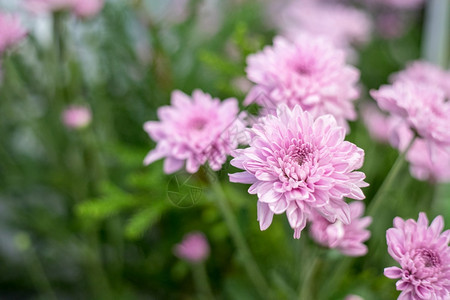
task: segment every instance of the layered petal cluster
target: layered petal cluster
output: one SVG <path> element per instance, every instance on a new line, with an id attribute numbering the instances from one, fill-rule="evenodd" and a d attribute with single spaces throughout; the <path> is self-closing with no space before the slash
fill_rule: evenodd
<path id="1" fill-rule="evenodd" d="M 380 108 L 404 119 L 408 126 L 412 129 L 417 132 L 419 136 L 439 144 L 450 144 L 450 122 L 448 122 L 448 117 L 450 113 L 450 102 L 446 101 L 444 92 L 441 89 L 435 88 L 433 86 L 412 81 L 403 80 L 394 82 L 394 84 L 381 86 L 378 90 L 372 90 L 371 95 L 377 101 Z"/>
<path id="2" fill-rule="evenodd" d="M 336 3 L 330 3 L 314 0 L 296 0 L 286 5 L 281 14 L 280 23 L 281 29 L 285 36 L 291 37 L 295 37 L 304 32 L 308 32 L 317 35 L 324 35 L 331 39 L 336 46 L 345 49 L 353 44 L 361 44 L 367 42 L 370 38 L 372 27 L 372 22 L 369 15 L 363 11 L 354 7 Z"/>
<path id="3" fill-rule="evenodd" d="M 341 126 L 347 126 L 347 120 L 354 120 L 356 116 L 353 103 L 358 97 L 359 93 L 356 85 L 359 79 L 359 71 L 355 68 L 346 64 L 344 52 L 337 49 L 328 39 L 303 34 L 293 43 L 282 37 L 275 37 L 273 46 L 266 46 L 262 52 L 248 56 L 247 61 L 248 65 L 246 70 L 249 80 L 257 84 L 249 93 L 245 102 L 250 103 L 254 101 L 269 111 L 273 113 L 278 105 L 283 103 L 292 108 L 296 105 L 300 105 L 302 109 L 309 111 L 315 117 L 326 114 L 332 114 Z"/>
<path id="4" fill-rule="evenodd" d="M 450 99 L 450 70 L 444 70 L 438 66 L 425 61 L 413 61 L 407 66 L 405 70 L 400 71 L 392 76 L 392 81 L 412 81 L 416 83 L 423 84 L 441 89 L 444 93 L 446 98 Z"/>
<path id="5" fill-rule="evenodd" d="M 261 230 L 265 230 L 270 226 L 274 214 L 280 214 L 285 213 L 294 232 L 294 237 L 298 239 L 309 217 L 314 211 L 333 223 L 338 220 L 348 225 L 351 221 L 350 210 L 343 198 L 346 197 L 359 200 L 365 198 L 361 188 L 368 185 L 364 182 L 365 173 L 354 171 L 362 166 L 364 158 L 364 151 L 353 144 L 344 140 L 345 134 L 345 129 L 337 125 L 335 118 L 330 115 L 321 116 L 316 119 L 308 112 L 303 110 L 297 104 L 292 111 L 287 105 L 280 105 L 275 116 L 270 114 L 260 119 L 250 130 L 250 142 L 248 148 L 236 150 L 230 164 L 245 171 L 230 175 L 230 181 L 243 183 L 252 184 L 248 191 L 258 196 L 258 218 Z"/>
<path id="6" fill-rule="evenodd" d="M 197 232 L 191 232 L 193 233 L 186 234 L 181 242 L 174 247 L 174 254 L 178 257 L 189 262 L 194 263 L 198 263 L 203 261 L 207 259 L 209 255 L 210 251 L 209 245 L 206 238 L 203 233 Z"/>
<path id="7" fill-rule="evenodd" d="M 393 84 L 380 87 L 378 91 L 372 90 L 371 94 L 378 103 L 379 107 L 390 113 L 386 120 L 390 127 L 388 133 L 391 144 L 403 152 L 416 133 L 416 138 L 406 157 L 410 164 L 410 169 L 413 176 L 421 180 L 428 180 L 434 182 L 445 182 L 450 180 L 450 168 L 446 168 L 450 159 L 450 123 L 448 119 L 450 112 L 449 92 L 450 78 L 450 73 L 428 63 L 418 61 L 411 64 L 407 69 L 392 76 Z"/>
<path id="8" fill-rule="evenodd" d="M 190 174 L 198 171 L 199 167 L 208 161 L 210 166 L 214 170 L 219 170 L 230 153 L 238 146 L 245 128 L 242 118 L 238 115 L 239 111 L 237 99 L 231 98 L 222 101 L 198 90 L 194 90 L 192 98 L 180 91 L 173 91 L 171 98 L 171 106 L 163 106 L 158 109 L 158 116 L 161 121 L 149 121 L 144 124 L 144 129 L 157 144 L 156 148 L 148 153 L 143 163 L 147 165 L 165 156 L 164 171 L 169 174 L 181 169 L 186 161 L 186 169 Z"/>
<path id="9" fill-rule="evenodd" d="M 393 267 L 385 268 L 384 273 L 388 278 L 395 279 L 399 279 L 396 285 L 398 290 L 403 291 L 398 299 L 407 299 L 420 300 L 428 299 L 443 300 L 450 299 L 450 229 L 443 232 L 444 224 L 443 218 L 439 216 L 434 219 L 430 226 L 425 213 L 420 213 L 417 222 L 412 219 L 404 220 L 398 217 L 394 219 L 394 228 L 388 229 L 386 235 L 389 254 L 400 264 L 400 267 Z"/>
<path id="10" fill-rule="evenodd" d="M 47 12 L 51 12 L 63 10 L 68 10 L 72 11 L 75 15 L 81 18 L 88 18 L 96 15 L 100 12 L 104 5 L 104 0 L 27 0 L 26 5 L 29 10 L 38 13 Z"/>
<path id="11" fill-rule="evenodd" d="M 370 232 L 366 229 L 372 221 L 371 216 L 363 217 L 364 211 L 364 204 L 360 202 L 353 202 L 349 204 L 350 212 L 350 224 L 345 224 L 338 220 L 336 222 L 332 223 L 318 213 L 313 213 L 311 217 L 310 234 L 315 241 L 323 246 L 337 249 L 342 253 L 349 256 L 362 256 L 366 254 L 368 250 L 366 245 L 362 244 L 370 238 Z"/>
<path id="12" fill-rule="evenodd" d="M 10 47 L 16 44 L 22 40 L 26 36 L 27 32 L 20 21 L 19 17 L 15 15 L 9 14 L 0 13 L 0 54 Z"/>

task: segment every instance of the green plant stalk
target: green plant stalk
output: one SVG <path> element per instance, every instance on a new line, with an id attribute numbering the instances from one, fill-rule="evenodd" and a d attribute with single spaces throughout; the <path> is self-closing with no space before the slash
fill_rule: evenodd
<path id="1" fill-rule="evenodd" d="M 218 206 L 224 218 L 232 238 L 238 250 L 241 257 L 241 260 L 248 275 L 262 298 L 262 299 L 266 299 L 270 298 L 270 290 L 266 281 L 252 255 L 232 210 L 227 200 L 223 190 L 215 173 L 210 169 L 211 176 L 208 176 L 210 184 L 216 196 L 215 202 Z"/>
<path id="2" fill-rule="evenodd" d="M 423 30 L 422 55 L 424 59 L 441 66 L 446 69 L 449 62 L 450 26 L 450 1 L 440 0 L 428 0 L 426 5 L 425 16 L 425 20 Z"/>
<path id="3" fill-rule="evenodd" d="M 26 258 L 28 265 L 30 275 L 36 287 L 39 291 L 45 295 L 45 299 L 57 299 L 57 298 L 53 290 L 50 282 L 45 273 L 41 263 L 39 259 L 34 250 L 32 245 L 27 249 L 29 250 L 23 253 Z"/>
<path id="4" fill-rule="evenodd" d="M 313 289 L 314 278 L 321 266 L 321 262 L 320 253 L 316 253 L 314 257 L 310 262 L 306 269 L 301 270 L 306 273 L 300 285 L 299 291 L 299 295 L 298 299 L 301 300 L 313 299 L 317 299 L 314 288 Z"/>
<path id="5" fill-rule="evenodd" d="M 211 299 L 211 300 L 215 298 L 209 283 L 208 277 L 206 271 L 205 265 L 203 262 L 199 262 L 201 263 L 192 264 L 192 269 L 194 280 L 196 287 L 199 299 L 204 299 L 206 300 Z"/>
<path id="6" fill-rule="evenodd" d="M 391 190 L 399 174 L 406 162 L 406 155 L 413 144 L 416 138 L 417 137 L 413 137 L 407 147 L 397 158 L 394 164 L 391 168 L 388 174 L 380 187 L 377 191 L 372 200 L 368 206 L 366 214 L 368 215 L 375 216 L 378 210 L 383 202 L 382 200 L 386 193 Z"/>

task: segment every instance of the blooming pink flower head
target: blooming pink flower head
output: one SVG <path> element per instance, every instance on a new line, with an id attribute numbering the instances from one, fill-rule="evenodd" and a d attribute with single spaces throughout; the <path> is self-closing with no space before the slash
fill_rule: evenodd
<path id="1" fill-rule="evenodd" d="M 439 216 L 434 219 L 430 226 L 428 226 L 428 220 L 425 213 L 420 213 L 417 223 L 414 219 L 403 220 L 397 216 L 394 220 L 394 228 L 388 229 L 386 235 L 389 254 L 400 264 L 400 268 L 396 267 L 384 268 L 384 275 L 392 279 L 399 279 L 396 285 L 398 290 L 402 290 L 399 299 L 410 299 L 417 300 L 426 299 L 445 300 L 450 299 L 450 230 L 442 231 L 444 227 L 444 222 L 442 216 Z"/>
<path id="2" fill-rule="evenodd" d="M 391 79 L 395 82 L 398 81 L 410 81 L 428 85 L 429 86 L 441 89 L 444 92 L 447 99 L 450 99 L 450 71 L 444 70 L 438 66 L 428 62 L 424 61 L 414 61 L 408 65 L 406 69 L 393 75 Z"/>
<path id="3" fill-rule="evenodd" d="M 286 5 L 282 13 L 281 22 L 282 30 L 286 36 L 294 38 L 305 31 L 317 35 L 324 35 L 331 39 L 335 45 L 342 48 L 346 48 L 353 44 L 361 44 L 369 40 L 372 27 L 372 23 L 369 15 L 363 11 L 353 7 L 337 3 L 330 3 L 314 0 L 295 0 Z"/>
<path id="4" fill-rule="evenodd" d="M 372 90 L 371 95 L 377 101 L 380 108 L 389 112 L 402 118 L 410 128 L 417 132 L 419 136 L 432 142 L 439 144 L 450 144 L 450 123 L 447 118 L 450 114 L 450 102 L 446 101 L 444 92 L 439 88 L 429 85 L 407 80 L 400 80 L 391 85 L 380 86 L 379 90 Z"/>
<path id="5" fill-rule="evenodd" d="M 65 126 L 72 129 L 80 129 L 86 127 L 90 124 L 92 117 L 90 109 L 84 106 L 71 106 L 66 109 L 63 112 L 62 116 L 62 120 Z"/>
<path id="6" fill-rule="evenodd" d="M 185 235 L 181 243 L 177 244 L 174 248 L 174 254 L 180 258 L 189 262 L 194 263 L 198 263 L 203 261 L 207 259 L 209 255 L 210 249 L 206 237 L 202 233 L 198 232 L 193 232 Z"/>
<path id="7" fill-rule="evenodd" d="M 367 254 L 367 246 L 363 244 L 370 237 L 370 233 L 366 228 L 370 225 L 372 218 L 368 216 L 366 217 L 362 217 L 364 212 L 364 204 L 360 202 L 353 202 L 349 204 L 350 210 L 350 224 L 345 224 L 338 220 L 336 222 L 332 223 L 318 213 L 313 213 L 311 216 L 311 221 L 310 232 L 312 237 L 315 241 L 323 246 L 331 248 L 335 248 L 344 254 L 350 256 L 361 256 Z"/>
<path id="8" fill-rule="evenodd" d="M 346 120 L 354 120 L 356 116 L 353 104 L 359 94 L 356 84 L 359 78 L 359 71 L 350 65 L 346 65 L 344 53 L 336 48 L 326 39 L 303 34 L 293 43 L 282 37 L 275 37 L 274 45 L 265 47 L 263 51 L 249 56 L 247 60 L 248 65 L 246 70 L 249 79 L 256 84 L 247 97 L 246 104 L 255 101 L 268 110 L 274 111 L 278 104 L 286 103 L 291 109 L 296 105 L 300 105 L 302 109 L 309 111 L 315 117 L 326 114 L 332 114 L 341 126 L 347 126 Z"/>
<path id="9" fill-rule="evenodd" d="M 210 166 L 214 170 L 219 170 L 226 160 L 227 155 L 237 148 L 239 141 L 238 134 L 244 130 L 244 124 L 238 116 L 238 102 L 233 97 L 222 101 L 196 89 L 190 97 L 180 91 L 173 91 L 171 98 L 172 106 L 163 106 L 158 109 L 158 114 L 160 121 L 149 121 L 144 124 L 144 128 L 152 139 L 158 143 L 155 149 L 149 152 L 144 161 L 146 165 L 165 157 L 164 168 L 165 173 L 172 173 L 182 168 L 186 161 L 186 169 L 190 174 L 198 171 L 199 167 L 208 161 Z"/>
<path id="10" fill-rule="evenodd" d="M 99 13 L 102 8 L 104 4 L 104 0 L 27 0 L 26 4 L 28 9 L 36 13 L 51 12 L 64 10 L 68 10 L 73 11 L 75 15 L 82 18 L 86 18 L 91 17 Z"/>
<path id="11" fill-rule="evenodd" d="M 0 53 L 4 52 L 8 48 L 16 44 L 22 40 L 26 36 L 27 32 L 25 28 L 22 25 L 20 21 L 18 16 L 9 14 L 0 13 Z"/>
<path id="12" fill-rule="evenodd" d="M 249 130 L 251 139 L 248 148 L 236 150 L 230 164 L 245 171 L 230 175 L 230 181 L 250 184 L 249 193 L 258 195 L 258 218 L 261 230 L 267 229 L 270 225 L 274 214 L 286 213 L 290 225 L 294 230 L 294 237 L 299 238 L 302 230 L 305 226 L 308 218 L 314 211 L 322 215 L 330 222 L 341 221 L 345 224 L 349 224 L 351 220 L 350 209 L 342 197 L 347 197 L 359 200 L 365 198 L 361 188 L 368 185 L 364 182 L 365 173 L 353 171 L 363 166 L 364 151 L 351 143 L 344 140 L 345 134 L 345 129 L 337 125 L 335 118 L 330 115 L 319 116 L 315 121 L 309 112 L 303 110 L 297 104 L 292 111 L 285 105 L 281 105 L 278 109 L 276 115 L 269 114 L 263 118 Z"/>

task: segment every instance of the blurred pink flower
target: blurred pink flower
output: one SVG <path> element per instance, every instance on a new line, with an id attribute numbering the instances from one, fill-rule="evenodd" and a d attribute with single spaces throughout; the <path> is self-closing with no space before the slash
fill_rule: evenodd
<path id="1" fill-rule="evenodd" d="M 160 121 L 149 121 L 144 124 L 144 128 L 151 138 L 158 143 L 155 149 L 149 152 L 144 161 L 145 166 L 161 158 L 166 157 L 164 164 L 164 172 L 169 174 L 181 169 L 186 161 L 186 169 L 190 174 L 198 171 L 199 167 L 208 161 L 210 166 L 214 170 L 219 170 L 232 150 L 236 149 L 239 143 L 239 136 L 245 127 L 238 113 L 238 102 L 233 97 L 222 101 L 196 89 L 190 97 L 180 91 L 173 91 L 171 98 L 172 106 L 163 106 L 158 109 L 158 114 Z"/>
<path id="2" fill-rule="evenodd" d="M 86 127 L 90 124 L 92 117 L 91 112 L 88 107 L 80 106 L 71 106 L 69 107 L 63 111 L 62 118 L 64 125 L 70 128 L 74 129 L 78 129 Z"/>
<path id="3" fill-rule="evenodd" d="M 418 138 L 414 143 L 409 151 L 408 151 L 406 159 L 410 162 L 410 172 L 417 179 L 434 183 L 445 182 L 450 182 L 450 146 L 436 146 Z"/>
<path id="4" fill-rule="evenodd" d="M 406 29 L 406 22 L 400 12 L 393 10 L 385 11 L 380 13 L 376 16 L 375 23 L 378 31 L 383 38 L 396 38 L 401 36 L 405 33 Z"/>
<path id="5" fill-rule="evenodd" d="M 332 114 L 336 119 L 339 125 L 348 127 L 346 120 L 354 120 L 357 116 L 352 102 L 358 98 L 359 92 L 356 85 L 359 79 L 359 70 L 345 63 L 345 56 L 343 52 L 335 48 L 328 40 L 308 35 L 300 35 L 298 39 L 292 43 L 282 37 L 275 37 L 273 46 L 266 46 L 263 51 L 249 56 L 247 60 L 248 66 L 246 70 L 249 79 L 257 85 L 248 94 L 245 103 L 255 102 L 264 107 L 267 111 L 274 113 L 278 104 L 285 103 L 292 109 L 296 104 L 308 111 L 315 117 L 326 114 Z"/>
<path id="6" fill-rule="evenodd" d="M 347 295 L 345 299 L 346 300 L 364 300 L 361 296 L 355 295 Z"/>
<path id="7" fill-rule="evenodd" d="M 331 39 L 336 46 L 344 49 L 353 44 L 359 44 L 367 42 L 370 38 L 372 27 L 372 21 L 369 15 L 362 10 L 349 6 L 338 3 L 332 3 L 314 0 L 294 0 L 285 6 L 278 21 L 284 35 L 294 38 L 303 32 L 308 32 L 315 35 L 324 35 Z"/>
<path id="8" fill-rule="evenodd" d="M 423 84 L 409 80 L 396 80 L 393 85 L 386 85 L 382 86 L 377 90 L 371 90 L 372 97 L 377 101 L 380 108 L 389 112 L 393 115 L 401 117 L 410 128 L 417 132 L 419 136 L 432 142 L 438 144 L 450 144 L 450 123 L 447 118 L 450 114 L 450 102 L 446 101 L 444 92 L 441 90 L 428 84 Z"/>
<path id="9" fill-rule="evenodd" d="M 259 123 L 255 124 L 250 131 L 251 140 L 248 148 L 236 150 L 231 161 L 232 165 L 245 171 L 230 175 L 230 181 L 251 184 L 248 193 L 258 195 L 257 210 L 261 230 L 267 229 L 270 225 L 274 214 L 286 213 L 290 225 L 294 230 L 294 238 L 299 238 L 310 214 L 315 211 L 322 215 L 330 222 L 341 221 L 345 224 L 349 224 L 351 220 L 349 208 L 343 197 L 361 200 L 365 197 L 360 188 L 368 185 L 364 182 L 365 173 L 353 171 L 362 166 L 364 158 L 364 151 L 353 144 L 344 140 L 345 134 L 345 129 L 338 126 L 334 117 L 330 115 L 321 116 L 315 120 L 309 112 L 304 111 L 297 105 L 292 111 L 285 105 L 279 105 L 276 116 L 271 114 L 261 118 Z"/>
<path id="10" fill-rule="evenodd" d="M 389 278 L 394 279 L 399 279 L 396 285 L 398 290 L 402 291 L 398 299 L 425 299 L 446 300 L 450 299 L 450 230 L 442 231 L 444 227 L 444 222 L 442 216 L 437 216 L 429 226 L 426 214 L 422 212 L 419 215 L 418 221 L 411 219 L 405 221 L 397 216 L 394 220 L 394 228 L 388 229 L 386 235 L 389 254 L 399 263 L 401 268 L 395 267 L 384 268 L 384 275 Z"/>
<path id="11" fill-rule="evenodd" d="M 91 17 L 99 13 L 102 8 L 104 4 L 104 0 L 27 0 L 26 4 L 28 9 L 36 13 L 51 12 L 63 10 L 69 10 L 79 17 L 84 18 Z"/>
<path id="12" fill-rule="evenodd" d="M 390 80 L 394 82 L 399 81 L 411 81 L 437 88 L 441 89 L 444 92 L 447 99 L 450 99 L 450 70 L 444 70 L 438 66 L 428 62 L 424 61 L 414 61 L 408 65 L 406 69 L 393 75 Z"/>
<path id="13" fill-rule="evenodd" d="M 425 0 L 367 0 L 365 1 L 369 3 L 367 4 L 375 5 L 379 5 L 388 6 L 393 8 L 404 9 L 417 9 L 424 5 Z"/>
<path id="14" fill-rule="evenodd" d="M 18 16 L 10 14 L 0 13 L 0 53 L 4 52 L 8 48 L 16 44 L 22 40 L 26 36 L 27 32 L 26 30 L 22 25 Z"/>
<path id="15" fill-rule="evenodd" d="M 98 14 L 102 9 L 104 5 L 104 0 L 74 0 L 73 12 L 79 17 L 85 18 L 89 18 L 94 16 Z"/>
<path id="16" fill-rule="evenodd" d="M 362 256 L 366 254 L 368 250 L 366 245 L 362 244 L 370 238 L 370 232 L 366 229 L 372 221 L 371 216 L 362 217 L 364 212 L 364 204 L 360 202 L 353 202 L 349 204 L 350 212 L 350 224 L 344 224 L 338 220 L 333 223 L 330 222 L 318 213 L 311 214 L 311 219 L 310 234 L 315 241 L 323 246 L 331 248 L 335 248 L 344 254 L 350 256 Z"/>
<path id="17" fill-rule="evenodd" d="M 174 247 L 174 254 L 181 259 L 185 260 L 192 263 L 197 263 L 202 262 L 208 258 L 210 250 L 206 237 L 202 233 L 198 232 L 191 232 L 193 233 L 186 234 L 181 242 Z"/>
<path id="18" fill-rule="evenodd" d="M 370 136 L 374 139 L 379 142 L 386 143 L 390 140 L 390 116 L 384 114 L 380 111 L 376 105 L 372 104 L 366 104 L 361 108 L 362 118 L 369 132 Z"/>

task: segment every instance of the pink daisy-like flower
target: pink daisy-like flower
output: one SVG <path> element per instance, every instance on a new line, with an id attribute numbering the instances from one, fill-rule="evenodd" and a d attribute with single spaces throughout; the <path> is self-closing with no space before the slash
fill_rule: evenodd
<path id="1" fill-rule="evenodd" d="M 191 232 L 193 233 L 186 234 L 183 239 L 181 243 L 177 244 L 174 248 L 174 254 L 178 257 L 189 262 L 194 263 L 198 263 L 203 261 L 207 259 L 210 251 L 208 243 L 206 237 L 202 233 L 198 232 Z"/>
<path id="2" fill-rule="evenodd" d="M 350 256 L 362 256 L 366 254 L 368 250 L 366 245 L 362 244 L 370 238 L 370 232 L 366 229 L 372 221 L 372 217 L 362 217 L 364 212 L 364 204 L 360 202 L 353 202 L 349 204 L 350 210 L 350 224 L 344 224 L 338 220 L 333 223 L 330 222 L 318 213 L 313 213 L 311 216 L 310 234 L 315 241 L 323 246 L 331 248 L 335 248 L 344 254 Z"/>
<path id="3" fill-rule="evenodd" d="M 397 81 L 392 85 L 385 85 L 380 87 L 379 90 L 372 90 L 371 95 L 377 101 L 380 108 L 400 117 L 404 119 L 406 124 L 412 129 L 416 131 L 419 136 L 432 142 L 438 144 L 450 144 L 450 123 L 447 118 L 450 114 L 450 102 L 446 101 L 444 92 L 440 89 L 430 85 L 406 80 Z"/>
<path id="4" fill-rule="evenodd" d="M 233 166 L 244 170 L 244 172 L 230 174 L 230 181 L 250 184 L 249 193 L 258 195 L 258 218 L 261 230 L 265 230 L 270 226 L 274 214 L 286 213 L 290 225 L 294 230 L 294 237 L 299 238 L 302 230 L 306 224 L 308 216 L 314 211 L 322 215 L 330 222 L 341 221 L 345 224 L 349 224 L 351 220 L 349 207 L 342 197 L 347 197 L 359 200 L 365 198 L 361 188 L 368 185 L 364 182 L 365 173 L 353 171 L 362 166 L 364 158 L 364 151 L 353 144 L 344 140 L 345 134 L 345 129 L 337 125 L 335 118 L 330 115 L 320 116 L 315 120 L 309 112 L 304 111 L 297 105 L 292 111 L 285 105 L 281 105 L 278 109 L 276 115 L 268 115 L 264 117 L 250 129 L 250 139 L 249 147 L 244 149 L 237 149 L 231 162 Z"/>
<path id="5" fill-rule="evenodd" d="M 9 14 L 0 13 L 0 53 L 4 52 L 8 48 L 16 44 L 22 40 L 26 36 L 27 32 L 25 28 L 22 25 L 18 16 Z"/>
<path id="6" fill-rule="evenodd" d="M 104 0 L 27 0 L 26 5 L 29 10 L 36 13 L 51 12 L 63 10 L 71 10 L 77 16 L 81 18 L 86 18 L 91 17 L 99 13 L 102 8 L 104 4 Z"/>
<path id="7" fill-rule="evenodd" d="M 314 0 L 295 0 L 286 5 L 279 20 L 283 23 L 280 25 L 285 36 L 294 38 L 303 32 L 308 32 L 317 35 L 324 35 L 331 39 L 336 46 L 344 49 L 348 47 L 352 44 L 362 44 L 369 40 L 372 27 L 372 23 L 369 15 L 362 10 L 337 3 L 330 3 Z"/>
<path id="8" fill-rule="evenodd" d="M 249 79 L 256 84 L 247 97 L 245 103 L 250 103 L 254 101 L 268 110 L 274 112 L 276 107 L 281 103 L 285 103 L 292 109 L 296 104 L 308 111 L 315 117 L 326 114 L 332 114 L 341 126 L 347 126 L 346 120 L 354 120 L 356 116 L 353 103 L 358 97 L 359 93 L 356 85 L 359 79 L 359 71 L 350 65 L 346 65 L 344 52 L 334 47 L 331 42 L 323 38 L 306 35 L 300 35 L 298 39 L 292 43 L 282 37 L 275 37 L 274 45 L 265 47 L 263 51 L 249 56 L 247 60 L 248 66 L 246 70 Z"/>
<path id="9" fill-rule="evenodd" d="M 186 169 L 190 174 L 198 171 L 199 167 L 208 161 L 210 166 L 214 170 L 219 170 L 226 160 L 227 155 L 237 148 L 240 136 L 245 127 L 241 119 L 238 115 L 238 103 L 236 99 L 232 98 L 227 99 L 222 102 L 199 90 L 195 90 L 191 98 L 180 91 L 173 91 L 171 98 L 172 106 L 163 106 L 158 109 L 158 116 L 161 121 L 149 121 L 144 124 L 144 128 L 151 138 L 158 143 L 155 149 L 149 152 L 144 161 L 145 166 L 165 156 L 164 171 L 169 174 L 181 169 L 186 161 Z"/>
<path id="10" fill-rule="evenodd" d="M 428 62 L 424 61 L 414 61 L 408 65 L 406 69 L 393 75 L 391 79 L 392 82 L 401 81 L 411 81 L 439 88 L 439 89 L 443 90 L 447 99 L 450 99 L 450 71 L 444 70 L 438 66 Z"/>
<path id="11" fill-rule="evenodd" d="M 389 278 L 394 279 L 399 279 L 396 285 L 398 290 L 402 291 L 398 299 L 402 299 L 423 300 L 427 299 L 444 300 L 450 299 L 450 230 L 442 231 L 444 227 L 444 222 L 442 216 L 437 216 L 430 225 L 430 227 L 425 213 L 420 213 L 417 223 L 414 219 L 403 220 L 397 216 L 394 220 L 394 228 L 388 229 L 386 235 L 389 254 L 400 264 L 401 268 L 395 267 L 384 268 L 384 275 Z"/>

